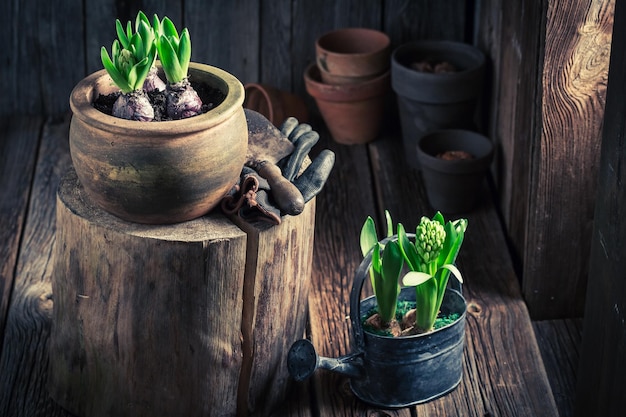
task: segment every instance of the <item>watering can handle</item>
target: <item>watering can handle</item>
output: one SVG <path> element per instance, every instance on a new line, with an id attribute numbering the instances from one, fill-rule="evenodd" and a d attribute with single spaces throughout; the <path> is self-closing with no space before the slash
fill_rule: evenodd
<path id="1" fill-rule="evenodd" d="M 360 318 L 361 314 L 360 309 L 361 294 L 364 283 L 367 277 L 369 277 L 369 271 L 371 263 L 372 254 L 372 250 L 369 251 L 357 269 L 353 283 L 350 296 L 350 316 L 354 343 L 357 351 L 360 352 L 364 351 L 364 340 L 363 331 Z M 381 241 L 382 245 L 383 244 L 398 237 L 394 235 Z M 413 238 L 416 236 L 411 233 L 407 233 L 408 238 Z"/>

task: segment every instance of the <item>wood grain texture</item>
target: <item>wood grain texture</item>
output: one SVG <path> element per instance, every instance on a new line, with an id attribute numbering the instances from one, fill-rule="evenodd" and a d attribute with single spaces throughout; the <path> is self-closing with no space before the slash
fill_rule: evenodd
<path id="1" fill-rule="evenodd" d="M 504 2 L 497 0 L 491 6 L 500 10 L 500 29 L 492 31 L 493 41 L 499 51 L 499 56 L 492 58 L 493 71 L 499 73 L 499 78 L 494 95 L 490 108 L 490 120 L 488 134 L 496 145 L 493 171 L 499 197 L 499 203 L 509 239 L 517 264 L 521 263 L 525 248 L 529 185 L 529 168 L 530 148 L 533 138 L 537 136 L 540 123 L 540 84 L 538 68 L 542 65 L 542 55 L 541 28 L 545 26 L 546 1 L 534 1 Z M 528 21 L 537 22 L 537 25 L 528 25 Z M 483 26 L 483 30 L 492 30 L 489 26 Z M 479 36 L 485 36 L 484 32 Z"/>
<path id="2" fill-rule="evenodd" d="M 0 141 L 0 242 L 3 242 L 0 251 L 0 335 L 4 335 L 4 330 L 11 293 L 14 283 L 15 270 L 19 254 L 19 247 L 27 211 L 30 186 L 32 179 L 43 121 L 42 117 L 23 117 L 15 119 L 0 118 L 0 131 L 3 132 Z M 2 337 L 0 337 L 0 346 L 2 346 Z"/>
<path id="3" fill-rule="evenodd" d="M 29 206 L 21 246 L 30 250 L 21 250 L 15 273 L 15 281 L 9 308 L 0 361 L 0 415 L 8 417 L 18 416 L 39 415 L 54 417 L 67 417 L 66 413 L 49 398 L 46 386 L 48 371 L 47 348 L 52 310 L 51 276 L 53 267 L 53 255 L 55 239 L 54 204 L 56 189 L 59 179 L 70 163 L 67 141 L 69 118 L 60 121 L 48 120 L 42 130 L 40 150 L 38 156 L 35 174 L 31 188 L 31 202 Z"/>
<path id="4" fill-rule="evenodd" d="M 231 220 L 247 233 L 246 265 L 243 289 L 243 318 L 241 327 L 243 356 L 242 370 L 239 382 L 238 415 L 268 415 L 285 402 L 288 397 L 291 382 L 288 375 L 286 353 L 294 342 L 304 336 L 308 319 L 307 310 L 312 268 L 315 222 L 315 199 L 307 203 L 303 212 L 296 216 L 283 216 L 281 225 L 275 226 L 261 222 L 250 224 L 234 216 Z"/>
<path id="5" fill-rule="evenodd" d="M 194 61 L 216 66 L 232 74 L 241 81 L 257 79 L 259 69 L 260 15 L 259 2 L 238 0 L 230 2 L 208 2 L 201 0 L 184 1 L 184 8 L 183 19 L 190 32 L 192 41 L 192 57 Z"/>
<path id="6" fill-rule="evenodd" d="M 542 74 L 541 135 L 533 140 L 531 147 L 530 184 L 527 232 L 524 254 L 524 272 L 523 289 L 531 314 L 536 318 L 554 318 L 582 316 L 584 308 L 597 177 L 602 126 L 613 22 L 614 0 L 579 0 L 570 2 L 556 1 L 549 2 L 546 27 L 544 60 Z"/>
<path id="7" fill-rule="evenodd" d="M 87 197 L 74 172 L 70 171 L 61 181 L 57 201 L 57 247 L 52 285 L 54 297 L 54 315 L 50 343 L 50 388 L 52 397 L 73 413 L 84 416 L 131 416 L 156 414 L 197 416 L 234 414 L 236 408 L 237 390 L 243 355 L 241 348 L 242 294 L 246 256 L 246 235 L 223 216 L 217 213 L 179 224 L 146 226 L 123 221 L 101 210 Z"/>
<path id="8" fill-rule="evenodd" d="M 582 332 L 582 318 L 571 319 L 536 321 L 533 325 L 544 363 L 560 417 L 570 417 L 574 415 L 574 404 L 576 396 L 576 377 L 578 370 Z"/>
<path id="9" fill-rule="evenodd" d="M 575 404 L 575 416 L 580 417 L 591 415 L 616 416 L 623 414 L 626 404 L 623 388 L 626 384 L 626 357 L 623 350 L 626 345 L 626 313 L 625 244 L 626 224 L 623 213 L 626 209 L 626 194 L 624 189 L 626 158 L 626 123 L 624 117 L 626 106 L 624 99 L 626 62 L 626 4 L 617 1 L 615 12 L 614 41 L 611 54 L 605 119 L 602 144 L 594 228 L 591 237 L 592 242 L 588 293 L 583 324 L 583 334 Z"/>

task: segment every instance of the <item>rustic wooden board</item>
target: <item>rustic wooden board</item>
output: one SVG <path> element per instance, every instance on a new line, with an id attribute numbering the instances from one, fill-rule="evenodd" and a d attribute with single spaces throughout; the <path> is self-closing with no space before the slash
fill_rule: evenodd
<path id="1" fill-rule="evenodd" d="M 383 2 L 383 14 L 384 20 L 383 29 L 390 37 L 394 48 L 407 41 L 428 39 L 439 40 L 448 40 L 463 41 L 471 43 L 472 10 L 468 10 L 468 5 L 472 3 L 464 0 L 450 0 L 446 1 L 430 0 L 421 1 L 401 0 L 388 0 Z"/>
<path id="2" fill-rule="evenodd" d="M 624 350 L 626 343 L 626 281 L 624 272 L 626 268 L 625 246 L 626 224 L 624 216 L 626 209 L 625 175 L 626 157 L 626 125 L 624 117 L 626 106 L 624 99 L 626 62 L 626 4 L 618 1 L 615 12 L 614 42 L 611 57 L 602 148 L 594 229 L 592 235 L 591 258 L 587 301 L 585 310 L 575 406 L 575 415 L 580 417 L 592 415 L 613 416 L 623 415 L 626 404 L 624 389 L 626 382 L 626 357 Z"/>
<path id="3" fill-rule="evenodd" d="M 61 121 L 47 121 L 43 129 L 35 174 L 31 190 L 31 202 L 28 208 L 27 220 L 24 229 L 21 247 L 29 249 L 21 252 L 15 272 L 15 281 L 9 308 L 0 361 L 0 416 L 44 415 L 50 417 L 68 417 L 68 414 L 49 398 L 46 387 L 47 375 L 47 342 L 49 337 L 52 302 L 50 279 L 52 272 L 52 254 L 54 249 L 55 213 L 54 204 L 57 184 L 62 174 L 70 164 L 69 151 L 67 144 L 69 118 Z"/>
<path id="4" fill-rule="evenodd" d="M 574 415 L 574 406 L 576 391 L 576 375 L 578 371 L 582 330 L 582 319 L 574 319 L 550 320 L 533 322 L 533 326 L 537 339 L 560 417 L 570 417 Z"/>
<path id="5" fill-rule="evenodd" d="M 542 76 L 541 135 L 531 142 L 530 187 L 527 232 L 524 256 L 524 271 L 523 290 L 533 318 L 552 318 L 581 316 L 584 308 L 592 227 L 605 99 L 615 0 L 549 1 L 545 39 L 545 49 Z"/>
<path id="6" fill-rule="evenodd" d="M 259 2 L 246 1 L 232 2 L 208 2 L 201 0 L 184 1 L 183 22 L 189 30 L 192 38 L 192 60 L 218 67 L 232 74 L 240 80 L 252 80 L 258 78 L 259 63 L 260 37 Z"/>
<path id="7" fill-rule="evenodd" d="M 11 292 L 13 288 L 15 269 L 19 254 L 19 246 L 26 216 L 30 187 L 33 176 L 40 136 L 40 132 L 43 122 L 42 117 L 22 117 L 13 119 L 5 118 L 0 119 L 0 148 L 0 242 L 3 242 L 0 252 L 0 336 L 4 334 L 4 330 Z M 0 346 L 2 346 L 2 337 L 0 337 Z"/>
<path id="8" fill-rule="evenodd" d="M 540 89 L 539 74 L 537 68 L 541 66 L 542 45 L 540 41 L 541 27 L 545 26 L 545 1 L 533 1 L 505 2 L 500 0 L 495 0 L 489 4 L 497 11 L 500 22 L 499 28 L 493 28 L 489 25 L 484 25 L 479 28 L 481 44 L 493 43 L 500 55 L 491 58 L 494 73 L 499 74 L 497 84 L 492 83 L 495 89 L 492 96 L 493 100 L 489 109 L 488 135 L 496 145 L 496 152 L 493 165 L 494 179 L 498 188 L 499 203 L 515 257 L 516 264 L 520 264 L 524 249 L 527 219 L 529 184 L 529 160 L 531 141 L 538 133 Z M 528 25 L 529 20 L 537 24 Z"/>

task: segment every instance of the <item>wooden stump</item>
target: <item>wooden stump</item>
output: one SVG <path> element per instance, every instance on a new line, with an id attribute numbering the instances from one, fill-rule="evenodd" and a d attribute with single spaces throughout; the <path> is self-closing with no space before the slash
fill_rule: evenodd
<path id="1" fill-rule="evenodd" d="M 273 227 L 235 222 L 218 213 L 180 224 L 157 226 L 125 222 L 95 207 L 83 191 L 72 170 L 61 181 L 57 195 L 57 223 L 55 271 L 53 277 L 54 311 L 50 345 L 49 386 L 52 397 L 70 412 L 84 417 L 177 415 L 198 416 L 267 415 L 283 398 L 287 390 L 286 352 L 291 343 L 303 336 L 306 322 L 306 305 L 311 271 L 315 206 L 312 200 L 300 216 L 285 218 L 281 225 Z"/>

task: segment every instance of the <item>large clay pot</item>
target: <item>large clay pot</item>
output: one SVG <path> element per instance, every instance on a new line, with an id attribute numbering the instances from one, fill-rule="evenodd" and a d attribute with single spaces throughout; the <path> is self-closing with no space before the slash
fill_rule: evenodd
<path id="1" fill-rule="evenodd" d="M 417 143 L 421 136 L 431 131 L 450 128 L 476 130 L 477 102 L 482 91 L 485 66 L 485 56 L 479 49 L 467 44 L 449 41 L 416 41 L 403 44 L 394 50 L 391 61 L 392 87 L 397 95 L 405 153 L 408 164 L 415 168 L 419 168 L 416 152 Z M 438 73 L 418 71 L 412 67 L 415 62 L 448 62 L 456 68 L 455 72 Z"/>
<path id="2" fill-rule="evenodd" d="M 191 81 L 221 90 L 225 97 L 224 101 L 204 114 L 182 120 L 153 122 L 130 121 L 107 115 L 91 106 L 98 94 L 109 94 L 117 89 L 104 69 L 94 73 L 79 82 L 71 93 L 70 104 L 73 113 L 69 136 L 71 157 L 78 177 L 89 197 L 103 209 L 127 221 L 157 224 L 182 222 L 202 216 L 216 206 L 237 180 L 243 166 L 247 150 L 247 125 L 242 105 L 244 98 L 244 87 L 234 76 L 220 69 L 203 64 L 191 63 L 189 71 Z"/>
<path id="3" fill-rule="evenodd" d="M 484 179 L 489 169 L 493 156 L 493 144 L 488 138 L 475 132 L 462 130 L 442 130 L 429 133 L 420 139 L 417 150 L 423 178 L 430 204 L 435 209 L 448 214 L 469 212 L 475 207 L 481 194 Z M 472 155 L 473 159 L 446 160 L 436 156 L 448 151 L 462 151 Z"/>
<path id="4" fill-rule="evenodd" d="M 304 123 L 308 122 L 308 110 L 303 100 L 296 95 L 273 87 L 267 84 L 248 83 L 244 85 L 245 91 L 245 99 L 243 105 L 246 108 L 256 111 L 266 117 L 273 124 L 279 128 L 288 117 L 295 117 L 300 123 Z"/>
<path id="5" fill-rule="evenodd" d="M 306 90 L 314 98 L 322 116 L 334 140 L 339 143 L 349 145 L 366 143 L 375 139 L 379 133 L 384 112 L 386 97 L 390 87 L 390 76 L 389 71 L 373 79 L 356 84 L 334 85 L 323 83 L 317 65 L 312 64 L 306 70 L 304 75 Z"/>
<path id="6" fill-rule="evenodd" d="M 361 28 L 343 28 L 326 33 L 316 40 L 316 60 L 323 82 L 331 84 L 347 84 L 358 83 L 372 79 L 386 72 L 389 68 L 390 46 L 390 38 L 384 33 L 373 29 Z"/>

